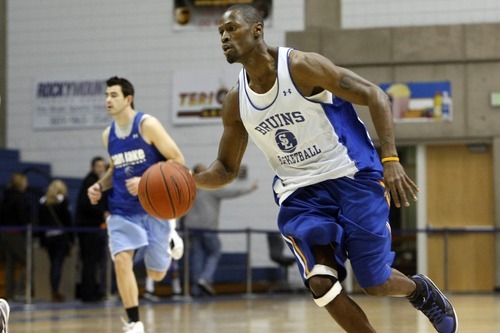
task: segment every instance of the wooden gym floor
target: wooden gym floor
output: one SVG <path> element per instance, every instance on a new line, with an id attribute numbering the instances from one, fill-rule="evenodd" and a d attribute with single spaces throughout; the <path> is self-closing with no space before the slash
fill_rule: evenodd
<path id="1" fill-rule="evenodd" d="M 178 333 L 267 333 L 342 332 L 340 328 L 332 321 L 324 309 L 319 309 L 306 294 L 259 294 L 255 295 L 221 296 L 191 300 L 173 301 L 167 298 L 157 304 L 142 300 L 141 307 L 141 318 L 145 325 L 147 333 L 173 332 Z M 118 301 L 109 301 L 105 303 L 88 305 L 77 302 L 69 302 L 61 304 L 37 303 L 28 308 L 21 304 L 12 304 L 9 329 L 9 333 L 54 333 L 58 332 L 71 333 L 123 332 L 120 317 L 125 314 Z M 420 333 L 435 332 L 425 317 L 414 309 L 403 299 L 388 298 L 378 299 L 362 295 L 352 296 L 365 311 L 378 332 L 389 333 L 411 332 Z M 453 294 L 449 295 L 459 315 L 460 332 L 488 333 L 500 331 L 500 294 Z"/>

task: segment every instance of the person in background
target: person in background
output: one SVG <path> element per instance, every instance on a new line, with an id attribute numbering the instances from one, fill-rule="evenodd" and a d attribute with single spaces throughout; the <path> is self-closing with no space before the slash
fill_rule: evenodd
<path id="1" fill-rule="evenodd" d="M 4 231 L 0 236 L 1 245 L 5 252 L 6 262 L 5 266 L 6 296 L 7 300 L 13 300 L 24 297 L 26 260 L 26 233 L 24 228 L 31 223 L 31 205 L 26 191 L 28 186 L 28 180 L 26 175 L 22 173 L 14 173 L 11 176 L 8 184 L 3 196 L 3 201 L 1 207 L 1 216 L 2 226 L 17 228 L 21 230 Z M 16 264 L 20 264 L 22 268 L 19 274 L 19 278 L 16 278 Z"/>
<path id="2" fill-rule="evenodd" d="M 403 297 L 430 320 L 436 330 L 441 333 L 454 333 L 458 331 L 457 315 L 451 303 L 427 276 L 419 274 L 408 277 L 391 266 L 395 256 L 391 249 L 391 231 L 388 219 L 391 198 L 396 207 L 409 206 L 409 197 L 416 201 L 418 188 L 406 173 L 400 162 L 397 152 L 389 98 L 378 86 L 347 69 L 337 66 L 321 54 L 267 45 L 264 39 L 264 21 L 253 6 L 238 4 L 230 7 L 222 14 L 218 29 L 222 51 L 228 63 L 242 64 L 238 82 L 225 97 L 222 108 L 222 122 L 224 127 L 216 159 L 206 171 L 198 172 L 194 175 L 198 188 L 214 189 L 222 187 L 235 179 L 250 137 L 263 153 L 275 175 L 273 186 L 275 201 L 279 205 L 278 228 L 295 256 L 300 273 L 316 304 L 325 309 L 343 330 L 356 333 L 376 331 L 361 308 L 343 289 L 341 283 L 346 277 L 345 261 L 349 258 L 358 283 L 368 295 L 380 297 L 384 296 Z M 364 125 L 358 117 L 353 103 L 367 106 L 379 140 L 381 153 L 381 159 Z"/>
<path id="3" fill-rule="evenodd" d="M 48 252 L 50 264 L 50 283 L 53 302 L 64 302 L 66 297 L 59 291 L 65 259 L 69 254 L 74 241 L 73 233 L 62 230 L 63 228 L 72 227 L 73 225 L 69 201 L 67 197 L 68 191 L 66 184 L 59 179 L 51 181 L 44 196 L 41 197 L 39 207 L 39 226 L 49 228 L 43 234 L 41 244 Z"/>
<path id="4" fill-rule="evenodd" d="M 212 284 L 221 253 L 221 243 L 220 238 L 216 230 L 218 230 L 221 201 L 225 199 L 235 198 L 255 191 L 258 187 L 257 181 L 250 184 L 244 182 L 240 183 L 236 182 L 226 187 L 215 190 L 211 190 L 197 189 L 196 199 L 194 204 L 190 211 L 184 216 L 183 221 L 189 230 L 190 250 L 191 294 L 196 297 L 204 293 L 211 296 L 216 294 Z M 202 172 L 206 170 L 206 165 L 199 163 L 192 168 L 195 174 Z"/>
<path id="5" fill-rule="evenodd" d="M 104 174 L 106 170 L 106 162 L 103 157 L 97 156 L 91 159 L 91 169 L 83 180 L 79 191 L 76 212 L 76 224 L 78 227 L 94 229 L 80 232 L 78 235 L 79 239 L 80 257 L 82 265 L 81 274 L 80 297 L 83 302 L 93 302 L 102 300 L 104 296 L 103 288 L 106 281 L 102 279 L 103 274 L 100 274 L 101 279 L 98 283 L 98 271 L 104 272 L 107 266 L 103 265 L 107 256 L 107 232 L 105 226 L 105 221 L 109 213 L 106 197 L 99 201 L 97 205 L 92 205 L 87 194 L 87 189 L 101 178 Z"/>
<path id="6" fill-rule="evenodd" d="M 156 281 L 160 281 L 165 277 L 171 261 L 172 256 L 170 244 L 174 231 L 167 221 L 155 218 L 146 213 L 142 207 L 137 196 L 139 183 L 142 175 L 149 167 L 161 161 L 168 160 L 167 163 L 185 164 L 184 156 L 174 141 L 157 118 L 134 110 L 134 87 L 126 78 L 112 77 L 106 81 L 105 101 L 108 113 L 114 120 L 102 133 L 103 142 L 109 153 L 110 159 L 110 166 L 104 175 L 98 181 L 88 188 L 87 193 L 92 204 L 97 204 L 102 198 L 104 192 L 109 190 L 108 195 L 109 210 L 111 214 L 106 221 L 109 237 L 109 246 L 115 268 L 118 290 L 129 320 L 123 320 L 124 324 L 123 330 L 127 333 L 144 333 L 144 325 L 139 316 L 139 290 L 136 277 L 133 269 L 135 260 L 139 261 L 143 258 L 148 276 Z"/>

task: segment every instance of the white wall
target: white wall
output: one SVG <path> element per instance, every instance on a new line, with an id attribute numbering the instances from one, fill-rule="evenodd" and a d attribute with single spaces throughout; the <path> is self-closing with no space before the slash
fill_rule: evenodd
<path id="1" fill-rule="evenodd" d="M 375 0 L 342 0 L 342 22 L 341 26 L 344 28 L 363 28 L 430 25 L 455 24 L 464 24 L 500 22 L 500 1 L 496 0 Z"/>
<path id="2" fill-rule="evenodd" d="M 209 160 L 213 158 L 220 131 L 220 126 L 172 127 L 169 123 L 169 112 L 171 88 L 171 74 L 174 69 L 188 69 L 225 68 L 229 66 L 222 55 L 217 32 L 172 32 L 172 1 L 154 0 L 143 2 L 128 0 L 117 0 L 76 2 L 60 0 L 29 1 L 25 0 L 10 0 L 7 4 L 8 29 L 7 88 L 8 99 L 7 112 L 7 147 L 20 149 L 24 160 L 51 162 L 55 175 L 78 177 L 87 171 L 89 159 L 96 153 L 104 154 L 100 137 L 101 129 L 83 130 L 33 131 L 31 103 L 33 85 L 36 79 L 104 79 L 115 74 L 129 78 L 137 86 L 136 104 L 139 109 L 159 117 L 187 155 L 189 165 L 202 157 Z M 342 0 L 342 23 L 344 28 L 483 22 L 500 21 L 500 0 L 423 0 L 419 1 L 405 0 Z M 303 0 L 274 0 L 274 25 L 266 30 L 266 39 L 270 45 L 282 44 L 286 31 L 304 29 Z"/>

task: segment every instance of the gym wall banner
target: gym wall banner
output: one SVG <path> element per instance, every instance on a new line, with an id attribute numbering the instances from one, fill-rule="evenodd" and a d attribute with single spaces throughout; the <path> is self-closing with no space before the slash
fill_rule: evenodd
<path id="1" fill-rule="evenodd" d="M 202 70 L 183 70 L 173 72 L 172 78 L 173 82 L 172 87 L 172 123 L 175 125 L 187 125 L 208 124 L 221 123 L 221 115 L 222 103 L 227 93 L 237 82 L 238 78 L 238 74 L 241 68 L 237 66 L 231 66 L 224 69 Z"/>
<path id="2" fill-rule="evenodd" d="M 253 6 L 259 10 L 264 20 L 264 25 L 267 27 L 271 26 L 272 10 L 272 0 L 173 0 L 174 9 L 173 14 L 174 31 L 187 31 L 216 30 L 221 16 L 228 7 L 235 4 L 248 4 Z"/>
<path id="3" fill-rule="evenodd" d="M 400 82 L 388 83 L 383 83 L 379 85 L 390 97 L 392 104 L 392 108 L 393 118 L 395 122 L 451 122 L 453 118 L 451 82 L 447 81 L 440 81 L 436 82 L 410 82 L 404 83 Z"/>
<path id="4" fill-rule="evenodd" d="M 38 130 L 69 129 L 104 127 L 108 125 L 112 119 L 108 116 L 104 100 L 106 88 L 106 81 L 100 80 L 62 80 L 42 81 L 40 80 L 35 82 L 34 86 L 33 105 L 33 112 L 34 116 L 33 129 Z"/>

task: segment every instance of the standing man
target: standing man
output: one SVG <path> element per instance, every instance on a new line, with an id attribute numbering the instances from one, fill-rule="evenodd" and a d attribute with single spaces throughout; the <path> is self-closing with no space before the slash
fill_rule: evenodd
<path id="1" fill-rule="evenodd" d="M 407 195 L 416 200 L 417 187 L 405 173 L 397 154 L 389 100 L 386 94 L 374 84 L 346 69 L 337 66 L 319 54 L 302 52 L 288 48 L 267 46 L 264 40 L 264 26 L 262 18 L 253 7 L 245 5 L 233 5 L 221 16 L 219 31 L 224 55 L 229 63 L 243 64 L 238 83 L 228 94 L 223 104 L 222 117 L 224 128 L 217 158 L 207 171 L 195 175 L 197 185 L 202 188 L 218 188 L 230 182 L 236 177 L 249 135 L 263 152 L 276 175 L 273 188 L 279 208 L 278 227 L 296 257 L 300 272 L 317 305 L 326 309 L 334 320 L 347 332 L 375 332 L 364 312 L 343 290 L 340 282 L 346 277 L 345 260 L 350 259 L 357 280 L 368 295 L 406 297 L 411 304 L 427 316 L 439 333 L 458 332 L 457 317 L 452 305 L 427 276 L 419 275 L 408 277 L 391 267 L 395 253 L 391 252 L 391 239 L 389 221 L 389 192 L 397 208 L 409 205 Z M 381 144 L 381 159 L 351 103 L 367 105 Z"/>
<path id="2" fill-rule="evenodd" d="M 76 226 L 84 228 L 91 228 L 95 230 L 91 231 L 84 231 L 79 233 L 80 257 L 82 264 L 80 291 L 80 297 L 83 302 L 91 302 L 101 300 L 104 296 L 102 287 L 104 286 L 106 281 L 102 280 L 98 283 L 97 274 L 98 268 L 105 269 L 104 261 L 106 257 L 107 234 L 104 223 L 109 213 L 106 197 L 102 198 L 96 205 L 91 204 L 90 200 L 87 194 L 87 189 L 98 181 L 104 174 L 106 170 L 106 161 L 102 156 L 97 156 L 91 159 L 91 169 L 84 179 L 80 188 L 78 197 L 76 213 Z"/>
<path id="3" fill-rule="evenodd" d="M 138 186 L 141 176 L 148 167 L 160 161 L 167 160 L 184 165 L 184 157 L 175 142 L 156 118 L 136 111 L 134 107 L 134 89 L 131 83 L 123 78 L 113 77 L 107 80 L 106 105 L 108 112 L 115 120 L 103 131 L 103 142 L 110 155 L 110 167 L 101 179 L 88 188 L 88 195 L 92 204 L 97 204 L 101 198 L 103 191 L 110 190 L 108 195 L 110 215 L 107 220 L 110 250 L 113 258 L 119 293 L 128 316 L 128 322 L 125 322 L 124 333 L 144 333 L 144 326 L 139 317 L 138 285 L 133 269 L 134 255 L 137 249 L 141 249 L 148 276 L 158 282 L 164 278 L 171 261 L 170 241 L 171 237 L 171 228 L 168 222 L 152 217 L 145 212 L 138 199 Z"/>
<path id="4" fill-rule="evenodd" d="M 202 291 L 211 296 L 215 296 L 215 291 L 212 285 L 214 277 L 221 253 L 221 242 L 217 231 L 219 224 L 220 206 L 223 199 L 235 198 L 252 192 L 256 190 L 258 186 L 257 181 L 250 184 L 245 183 L 239 184 L 234 183 L 227 187 L 215 190 L 208 190 L 198 189 L 195 202 L 193 206 L 183 219 L 185 225 L 189 228 L 190 250 L 190 266 L 192 285 L 191 292 L 193 296 L 200 296 Z M 206 170 L 206 166 L 202 164 L 196 164 L 193 169 L 194 173 L 199 173 Z"/>
<path id="5" fill-rule="evenodd" d="M 0 234 L 0 244 L 5 252 L 5 273 L 6 295 L 7 300 L 11 301 L 25 294 L 26 258 L 26 228 L 31 222 L 31 204 L 27 193 L 28 181 L 26 174 L 16 172 L 11 175 L 8 185 L 3 194 L 3 201 L 0 205 L 1 226 L 13 227 L 14 230 L 4 232 Z M 16 267 L 17 263 L 21 264 L 22 269 L 17 280 L 16 278 Z M 19 227 L 19 231 L 14 229 Z"/>

